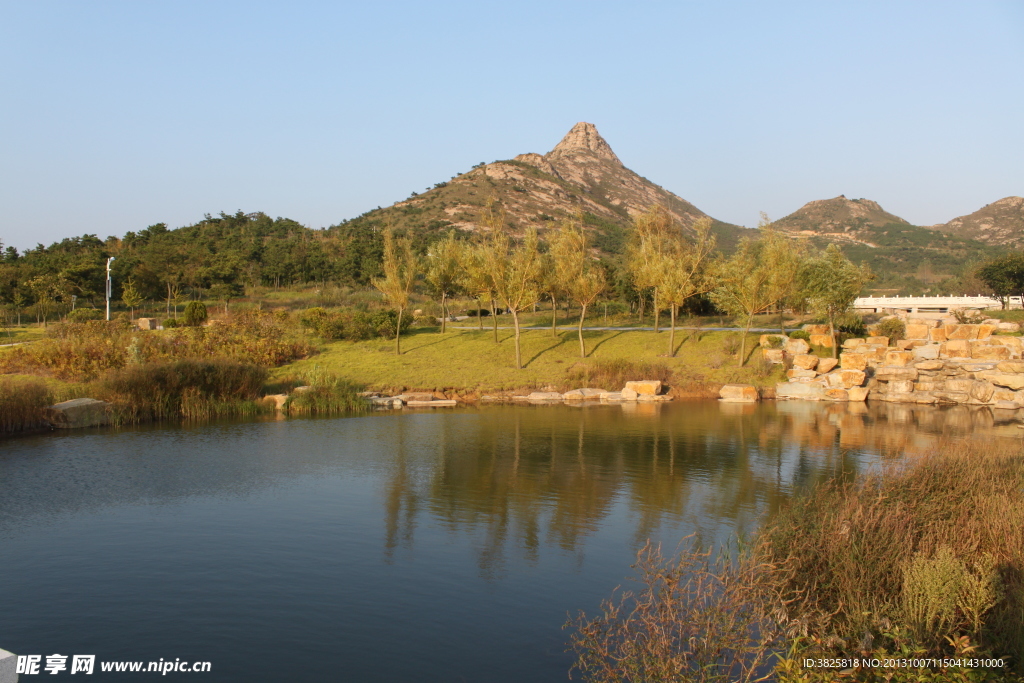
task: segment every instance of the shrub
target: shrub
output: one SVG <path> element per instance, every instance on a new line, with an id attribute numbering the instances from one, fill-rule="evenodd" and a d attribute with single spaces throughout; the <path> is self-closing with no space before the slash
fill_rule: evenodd
<path id="1" fill-rule="evenodd" d="M 840 336 L 844 335 L 848 338 L 861 337 L 865 336 L 867 332 L 864 319 L 860 315 L 850 312 L 840 318 L 837 322 L 836 329 Z"/>
<path id="2" fill-rule="evenodd" d="M 118 422 L 135 422 L 147 420 L 186 419 L 202 419 L 256 411 L 255 400 L 261 396 L 263 384 L 267 377 L 267 369 L 255 365 L 225 360 L 203 360 L 189 359 L 170 362 L 163 362 L 135 365 L 111 372 L 100 381 L 98 387 L 103 396 L 114 404 L 114 414 Z"/>
<path id="3" fill-rule="evenodd" d="M 981 324 L 987 317 L 977 311 L 961 309 L 954 309 L 952 312 L 953 315 L 960 324 Z"/>
<path id="4" fill-rule="evenodd" d="M 373 313 L 370 317 L 369 323 L 379 336 L 387 338 L 392 338 L 396 336 L 396 330 L 398 318 L 398 312 L 392 309 L 382 309 Z M 402 317 L 402 325 L 401 330 L 402 334 L 406 333 L 412 324 L 413 320 L 409 312 L 405 312 Z"/>
<path id="5" fill-rule="evenodd" d="M 208 319 L 208 312 L 205 304 L 200 301 L 191 301 L 185 306 L 184 313 L 184 324 L 189 327 L 197 327 L 202 325 Z"/>
<path id="6" fill-rule="evenodd" d="M 179 321 L 174 318 L 170 318 L 163 321 L 162 326 L 166 329 L 174 329 L 179 327 Z"/>
<path id="7" fill-rule="evenodd" d="M 94 320 L 101 320 L 105 318 L 105 313 L 97 309 L 83 308 L 77 308 L 66 315 L 66 320 L 70 322 L 82 322 Z"/>
<path id="8" fill-rule="evenodd" d="M 779 349 L 784 347 L 786 342 L 785 338 L 779 335 L 769 335 L 761 346 L 767 349 Z"/>
<path id="9" fill-rule="evenodd" d="M 722 351 L 728 356 L 735 356 L 739 351 L 741 344 L 741 335 L 737 334 L 727 334 L 722 340 Z"/>
<path id="10" fill-rule="evenodd" d="M 790 339 L 801 339 L 806 341 L 809 343 L 810 339 L 810 335 L 808 331 L 800 329 L 792 331 L 788 334 Z"/>
<path id="11" fill-rule="evenodd" d="M 890 343 L 904 339 L 906 330 L 904 321 L 895 317 L 891 317 L 883 320 L 876 324 L 873 331 L 880 336 L 889 337 Z"/>

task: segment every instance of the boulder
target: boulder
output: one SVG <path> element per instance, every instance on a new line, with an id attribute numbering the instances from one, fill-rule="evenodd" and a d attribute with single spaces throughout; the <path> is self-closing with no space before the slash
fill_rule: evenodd
<path id="1" fill-rule="evenodd" d="M 968 340 L 951 340 L 940 345 L 940 356 L 944 356 L 948 358 L 970 358 L 970 345 Z"/>
<path id="2" fill-rule="evenodd" d="M 785 351 L 792 356 L 810 353 L 810 346 L 806 340 L 800 339 L 790 339 L 786 344 Z"/>
<path id="3" fill-rule="evenodd" d="M 110 424 L 111 420 L 110 411 L 111 407 L 109 403 L 95 399 L 87 398 L 80 398 L 66 401 L 50 406 L 44 413 L 45 419 L 55 428 L 79 428 L 97 426 Z"/>
<path id="4" fill-rule="evenodd" d="M 1002 332 L 1019 332 L 1021 328 L 1020 324 L 1012 322 L 1001 322 L 997 324 L 998 330 Z"/>
<path id="5" fill-rule="evenodd" d="M 640 381 L 627 381 L 625 387 L 634 391 L 639 395 L 657 395 L 661 393 L 662 383 L 660 380 L 642 380 Z"/>
<path id="6" fill-rule="evenodd" d="M 832 358 L 820 358 L 818 362 L 816 370 L 820 373 L 827 373 L 834 369 L 839 363 L 838 359 Z"/>
<path id="7" fill-rule="evenodd" d="M 604 392 L 600 397 L 601 401 L 618 402 L 625 400 L 623 397 L 621 392 Z"/>
<path id="8" fill-rule="evenodd" d="M 562 396 L 563 400 L 568 400 L 572 401 L 579 400 L 596 400 L 601 398 L 602 394 L 607 393 L 603 390 L 590 388 L 582 388 L 563 393 Z"/>
<path id="9" fill-rule="evenodd" d="M 670 401 L 673 399 L 669 396 L 665 395 L 660 395 L 638 394 L 637 401 L 642 402 L 659 402 Z"/>
<path id="10" fill-rule="evenodd" d="M 288 395 L 286 394 L 276 394 L 274 395 L 265 395 L 263 400 L 268 402 L 273 401 L 276 411 L 283 411 Z M 370 398 L 372 402 L 376 403 L 378 399 Z"/>
<path id="11" fill-rule="evenodd" d="M 423 407 L 428 407 L 432 408 L 441 407 L 452 407 L 457 405 L 457 401 L 452 399 L 433 399 L 431 400 L 412 400 L 405 402 L 405 406 L 410 408 Z"/>
<path id="12" fill-rule="evenodd" d="M 757 389 L 751 385 L 735 384 L 726 384 L 719 390 L 720 400 L 726 402 L 741 402 L 745 403 L 756 402 L 760 399 Z"/>
<path id="13" fill-rule="evenodd" d="M 159 319 L 154 318 L 140 318 L 136 320 L 136 325 L 139 330 L 158 330 L 160 323 Z"/>
<path id="14" fill-rule="evenodd" d="M 964 392 L 935 391 L 931 394 L 939 401 L 947 403 L 957 403 L 955 404 L 966 403 L 969 399 L 969 394 Z"/>
<path id="15" fill-rule="evenodd" d="M 629 387 L 627 382 L 627 386 L 619 392 L 621 399 L 625 401 L 636 401 L 639 395 L 635 390 Z"/>
<path id="16" fill-rule="evenodd" d="M 886 347 L 889 345 L 889 338 L 880 336 L 872 336 L 866 339 L 867 344 L 875 346 L 879 346 Z"/>
<path id="17" fill-rule="evenodd" d="M 868 389 L 864 387 L 850 387 L 847 391 L 849 401 L 862 402 L 866 400 L 868 395 Z"/>
<path id="18" fill-rule="evenodd" d="M 1018 361 L 1003 361 L 997 364 L 996 367 L 1000 372 L 1009 373 L 1024 373 L 1024 361 L 1016 360 Z"/>
<path id="19" fill-rule="evenodd" d="M 887 351 L 887 347 L 878 345 L 868 347 L 867 357 L 869 362 L 883 362 Z"/>
<path id="20" fill-rule="evenodd" d="M 1024 374 L 1017 374 L 1003 373 L 996 371 L 987 371 L 978 373 L 978 378 L 985 380 L 999 386 L 1006 387 L 1015 391 L 1024 389 Z"/>
<path id="21" fill-rule="evenodd" d="M 927 341 L 918 339 L 910 340 L 897 340 L 896 345 L 897 349 L 902 350 L 913 350 L 913 349 L 928 343 Z"/>
<path id="22" fill-rule="evenodd" d="M 974 380 L 963 378 L 954 378 L 945 380 L 942 390 L 946 391 L 966 393 L 970 392 L 973 386 Z"/>
<path id="23" fill-rule="evenodd" d="M 889 382 L 888 391 L 892 393 L 903 393 L 908 394 L 915 391 L 915 382 L 912 380 L 897 380 Z"/>
<path id="24" fill-rule="evenodd" d="M 969 393 L 971 398 L 983 403 L 989 402 L 992 398 L 995 388 L 990 382 L 974 380 L 971 389 Z"/>
<path id="25" fill-rule="evenodd" d="M 995 401 L 993 407 L 997 409 L 1004 410 L 1017 410 L 1020 406 L 1014 402 L 1004 401 Z"/>
<path id="26" fill-rule="evenodd" d="M 785 360 L 785 352 L 782 348 L 778 349 L 763 348 L 762 353 L 765 360 L 774 364 L 783 364 Z"/>
<path id="27" fill-rule="evenodd" d="M 806 324 L 802 326 L 803 330 L 807 331 L 809 335 L 824 335 L 829 333 L 829 326 L 826 324 Z"/>
<path id="28" fill-rule="evenodd" d="M 914 384 L 914 391 L 939 391 L 944 390 L 945 385 L 945 381 L 919 381 Z"/>
<path id="29" fill-rule="evenodd" d="M 531 393 L 527 396 L 527 400 L 534 401 L 562 401 L 562 394 L 558 392 L 548 392 L 536 391 Z M 408 399 L 403 399 L 408 405 L 409 401 Z M 431 399 L 433 398 L 431 394 Z"/>
<path id="30" fill-rule="evenodd" d="M 990 338 L 994 332 L 998 329 L 998 324 L 986 324 L 984 323 L 978 326 L 978 332 L 977 339 L 982 340 Z"/>
<path id="31" fill-rule="evenodd" d="M 912 367 L 882 367 L 876 369 L 874 377 L 880 381 L 916 380 L 918 376 L 918 371 Z"/>
<path id="32" fill-rule="evenodd" d="M 886 366 L 901 367 L 905 367 L 911 365 L 914 361 L 915 358 L 913 352 L 905 351 L 888 351 L 885 355 L 884 362 Z"/>
<path id="33" fill-rule="evenodd" d="M 817 382 L 794 382 L 790 383 L 782 383 L 776 386 L 776 397 L 780 399 L 790 398 L 793 399 L 820 400 L 824 398 L 825 390 L 823 383 Z"/>
<path id="34" fill-rule="evenodd" d="M 1011 358 L 1011 351 L 1007 346 L 990 344 L 986 341 L 971 341 L 970 348 L 971 357 L 975 359 L 988 360 L 1005 360 Z"/>
<path id="35" fill-rule="evenodd" d="M 860 353 L 844 352 L 840 354 L 840 366 L 845 370 L 864 370 L 867 366 L 867 355 Z"/>
<path id="36" fill-rule="evenodd" d="M 920 360 L 929 360 L 938 359 L 940 352 L 940 344 L 927 344 L 913 349 L 914 358 Z"/>
<path id="37" fill-rule="evenodd" d="M 940 360 L 921 360 L 923 361 L 914 364 L 915 369 L 927 371 L 941 370 L 946 364 Z"/>
<path id="38" fill-rule="evenodd" d="M 1005 388 L 997 387 L 993 390 L 992 400 L 995 402 L 1015 402 L 1018 398 L 1017 392 Z"/>
<path id="39" fill-rule="evenodd" d="M 939 327 L 935 328 L 929 329 L 928 334 L 928 339 L 933 342 L 945 342 L 948 338 L 944 327 Z"/>
<path id="40" fill-rule="evenodd" d="M 842 378 L 842 371 L 838 372 L 834 372 L 823 376 L 823 378 L 827 383 L 828 387 L 833 388 L 846 388 Z"/>
<path id="41" fill-rule="evenodd" d="M 759 340 L 760 346 L 767 349 L 781 349 L 788 340 L 787 336 L 780 334 L 761 334 Z"/>
<path id="42" fill-rule="evenodd" d="M 847 389 L 835 388 L 826 389 L 824 397 L 828 400 L 835 401 L 849 401 L 849 395 Z"/>
<path id="43" fill-rule="evenodd" d="M 800 380 L 813 379 L 819 374 L 815 371 L 794 367 L 786 371 L 786 376 L 791 380 Z"/>
<path id="44" fill-rule="evenodd" d="M 406 403 L 410 401 L 430 401 L 434 399 L 434 395 L 432 393 L 424 392 L 416 392 L 412 393 L 404 393 L 395 397 Z M 531 397 L 539 393 L 553 393 L 557 399 L 561 399 L 561 394 L 557 392 L 534 392 L 529 396 Z M 299 387 L 293 390 L 296 394 L 308 390 L 308 387 Z M 531 400 L 541 400 L 537 399 L 531 398 Z"/>
<path id="45" fill-rule="evenodd" d="M 930 328 L 921 324 L 907 324 L 905 327 L 905 338 L 908 340 L 924 340 L 928 339 L 929 330 Z"/>
<path id="46" fill-rule="evenodd" d="M 1020 337 L 1010 336 L 994 336 L 989 339 L 989 342 L 994 345 L 998 344 L 1008 347 L 1011 351 L 1011 356 L 1017 358 L 1021 357 L 1024 352 L 1024 341 Z"/>
<path id="47" fill-rule="evenodd" d="M 978 339 L 979 329 L 979 325 L 971 324 L 959 324 L 961 325 L 956 325 L 952 331 L 947 330 L 947 335 L 949 340 L 967 340 Z"/>
<path id="48" fill-rule="evenodd" d="M 805 370 L 814 370 L 818 365 L 819 359 L 816 355 L 810 354 L 802 354 L 794 357 L 793 360 L 793 367 Z"/>
<path id="49" fill-rule="evenodd" d="M 842 344 L 843 349 L 850 349 L 855 348 L 866 343 L 863 338 L 853 338 L 845 340 Z"/>
<path id="50" fill-rule="evenodd" d="M 863 370 L 842 369 L 839 373 L 843 387 L 845 388 L 849 388 L 863 385 L 866 378 L 866 374 Z"/>
<path id="51" fill-rule="evenodd" d="M 830 334 L 810 334 L 810 345 L 815 346 L 831 348 L 833 345 L 833 340 Z"/>

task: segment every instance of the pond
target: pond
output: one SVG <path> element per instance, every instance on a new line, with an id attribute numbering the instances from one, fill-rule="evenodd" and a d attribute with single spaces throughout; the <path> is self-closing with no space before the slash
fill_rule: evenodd
<path id="1" fill-rule="evenodd" d="M 428 413 L 384 413 L 328 419 L 293 419 L 77 432 L 7 439 L 0 448 L 0 647 L 21 654 L 95 655 L 97 679 L 133 680 L 130 674 L 101 673 L 101 661 L 210 661 L 210 673 L 166 676 L 208 681 L 564 681 L 573 658 L 565 652 L 567 615 L 594 610 L 628 575 L 637 551 L 649 537 L 673 549 L 689 533 L 713 543 L 748 534 L 795 493 L 817 482 L 862 471 L 884 459 L 930 448 L 943 434 L 972 433 L 1019 439 L 1019 428 L 986 409 L 851 404 L 678 402 L 667 404 L 571 406 L 494 406 Z"/>

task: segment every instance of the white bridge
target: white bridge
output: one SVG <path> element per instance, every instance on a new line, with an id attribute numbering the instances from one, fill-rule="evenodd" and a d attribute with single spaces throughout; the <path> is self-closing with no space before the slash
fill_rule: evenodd
<path id="1" fill-rule="evenodd" d="M 913 313 L 947 313 L 954 310 L 971 310 L 1002 309 L 1002 301 L 997 298 L 982 296 L 917 297 L 896 297 L 861 297 L 854 300 L 853 308 L 859 311 L 880 313 L 902 311 Z M 1022 308 L 1021 297 L 1009 297 L 1008 308 Z"/>

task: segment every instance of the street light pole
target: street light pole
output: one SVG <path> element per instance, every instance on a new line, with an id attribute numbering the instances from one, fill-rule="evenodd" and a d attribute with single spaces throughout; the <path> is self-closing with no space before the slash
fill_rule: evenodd
<path id="1" fill-rule="evenodd" d="M 110 321 L 110 303 L 112 292 L 111 267 L 111 263 L 116 257 L 110 257 L 107 259 L 106 274 L 106 320 Z"/>

